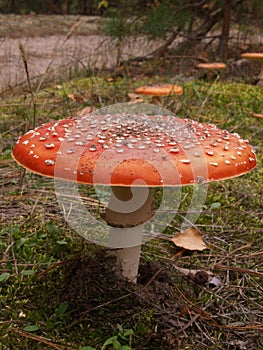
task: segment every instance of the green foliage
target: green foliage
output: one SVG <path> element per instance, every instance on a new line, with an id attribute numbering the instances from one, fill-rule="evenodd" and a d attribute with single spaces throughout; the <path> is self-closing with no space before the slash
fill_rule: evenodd
<path id="1" fill-rule="evenodd" d="M 186 116 L 203 121 L 207 121 L 214 122 L 222 128 L 226 128 L 230 130 L 238 125 L 238 130 L 242 137 L 255 140 L 261 144 L 262 144 L 262 138 L 260 129 L 254 130 L 252 122 L 257 123 L 259 122 L 250 116 L 251 113 L 261 113 L 263 106 L 263 89 L 259 86 L 255 86 L 247 84 L 237 83 L 215 82 L 207 83 L 199 81 L 184 84 L 184 93 L 187 97 L 183 102 L 181 108 L 178 112 L 178 116 Z M 192 103 L 188 103 L 190 99 Z"/>
<path id="2" fill-rule="evenodd" d="M 177 0 L 173 1 L 169 0 L 162 1 L 152 1 L 141 4 L 140 2 L 132 1 L 120 2 L 118 5 L 112 2 L 106 8 L 105 15 L 106 21 L 102 23 L 102 32 L 107 35 L 118 40 L 119 42 L 123 42 L 126 37 L 133 35 L 145 35 L 152 40 L 159 38 L 165 39 L 172 38 L 176 35 L 187 40 L 193 38 L 198 41 L 206 36 L 209 30 L 221 26 L 221 21 L 223 16 L 224 0 L 212 1 L 207 1 L 200 3 L 194 3 L 190 0 Z M 261 27 L 263 15 L 263 5 L 256 1 L 232 1 L 232 17 L 235 17 L 240 29 L 245 23 L 246 27 L 252 22 L 259 28 Z M 206 30 L 206 23 L 210 23 L 211 17 L 213 20 Z"/>
<path id="3" fill-rule="evenodd" d="M 27 332 L 34 332 L 39 330 L 41 328 L 37 325 L 28 325 L 24 327 L 23 330 Z"/>
<path id="4" fill-rule="evenodd" d="M 176 24 L 176 20 L 174 12 L 171 4 L 165 2 L 163 3 L 159 3 L 158 5 L 151 8 L 147 9 L 144 15 L 141 28 L 143 33 L 147 35 L 152 39 L 164 37 L 168 33 L 172 31 Z"/>
<path id="5" fill-rule="evenodd" d="M 9 279 L 10 275 L 10 273 L 9 272 L 5 272 L 1 274 L 0 277 L 0 282 L 5 282 Z"/>
<path id="6" fill-rule="evenodd" d="M 126 343 L 131 343 L 131 337 L 134 333 L 132 329 L 127 329 L 129 330 L 124 329 L 120 324 L 117 324 L 118 330 L 118 334 L 111 337 L 106 340 L 101 348 L 101 350 L 106 350 L 110 345 L 111 349 L 119 350 L 131 350 L 133 349 L 129 345 L 123 344 Z M 94 348 L 89 346 L 85 346 L 80 348 L 80 350 L 97 350 Z"/>
<path id="7" fill-rule="evenodd" d="M 193 13 L 190 11 L 191 7 L 186 7 L 179 1 L 172 2 L 170 1 L 163 1 L 154 6 L 151 7 L 146 10 L 142 18 L 141 33 L 148 35 L 150 39 L 160 38 L 164 38 L 170 33 L 178 29 L 182 30 L 187 27 L 187 25 L 193 18 Z"/>
<path id="8" fill-rule="evenodd" d="M 183 30 L 188 27 L 189 22 L 193 20 L 194 13 L 191 6 L 187 6 L 179 0 L 172 2 L 168 0 L 166 1 L 158 2 L 144 8 L 134 10 L 132 6 L 124 9 L 125 11 L 121 8 L 108 9 L 106 19 L 102 23 L 102 32 L 120 41 L 123 41 L 125 37 L 132 35 L 147 35 L 150 39 L 165 38 L 168 34 L 173 32 L 179 28 Z"/>
<path id="9" fill-rule="evenodd" d="M 114 10 L 112 10 L 107 18 L 102 23 L 102 31 L 107 35 L 121 42 L 123 41 L 125 37 L 131 35 L 132 31 L 132 22 L 131 22 L 126 18 L 118 11 Z"/>

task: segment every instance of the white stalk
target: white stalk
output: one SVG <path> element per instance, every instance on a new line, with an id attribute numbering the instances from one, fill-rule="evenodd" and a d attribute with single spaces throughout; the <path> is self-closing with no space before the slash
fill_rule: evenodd
<path id="1" fill-rule="evenodd" d="M 112 195 L 105 213 L 105 219 L 111 227 L 109 234 L 108 246 L 113 249 L 110 254 L 116 257 L 119 270 L 122 276 L 133 282 L 137 281 L 138 272 L 144 224 L 153 214 L 153 200 L 148 188 L 149 187 L 125 187 L 117 186 L 112 188 Z"/>

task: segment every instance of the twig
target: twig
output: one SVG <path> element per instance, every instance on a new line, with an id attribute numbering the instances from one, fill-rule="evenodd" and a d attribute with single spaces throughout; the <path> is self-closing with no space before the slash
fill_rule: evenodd
<path id="1" fill-rule="evenodd" d="M 35 128 L 36 124 L 36 105 L 35 96 L 32 87 L 29 73 L 27 61 L 25 51 L 23 46 L 21 42 L 19 44 L 19 49 L 24 66 L 24 67 L 26 74 L 27 82 L 29 90 L 31 96 L 31 100 L 33 107 L 33 114 L 32 123 L 32 127 Z M 30 104 L 29 107 L 30 109 Z"/>
<path id="2" fill-rule="evenodd" d="M 261 272 L 256 271 L 245 268 L 235 267 L 231 267 L 219 264 L 216 264 L 214 267 L 215 269 L 224 270 L 237 271 L 235 272 L 246 273 L 252 275 L 263 277 L 263 273 Z"/>
<path id="3" fill-rule="evenodd" d="M 179 329 L 176 333 L 176 335 L 178 335 L 183 332 L 188 328 L 191 326 L 192 326 L 192 324 L 196 322 L 196 320 L 202 315 L 198 313 L 199 314 L 196 314 L 192 317 L 188 323 Z"/>
<path id="4" fill-rule="evenodd" d="M 46 275 L 49 271 L 54 269 L 61 265 L 63 265 L 74 261 L 81 260 L 84 258 L 82 257 L 76 257 L 78 258 L 73 258 L 61 261 L 53 264 L 43 271 L 37 274 L 36 277 L 40 277 Z"/>
<path id="5" fill-rule="evenodd" d="M 187 298 L 184 294 L 179 288 L 176 284 L 177 283 L 173 283 L 173 285 L 176 289 L 180 295 L 182 299 L 186 302 L 187 307 L 189 306 L 193 307 L 193 309 L 205 319 L 210 320 L 212 320 L 212 317 L 204 310 L 206 309 L 202 309 L 197 306 Z"/>
<path id="6" fill-rule="evenodd" d="M 25 51 L 23 46 L 21 42 L 19 44 L 19 49 L 24 66 L 27 80 L 28 85 L 30 93 L 32 93 L 32 87 L 30 79 L 28 67 Z"/>
<path id="7" fill-rule="evenodd" d="M 41 191 L 37 196 L 37 198 L 36 198 L 33 206 L 29 214 L 28 215 L 27 219 L 25 220 L 24 224 L 29 221 L 33 214 L 36 209 L 38 203 L 40 198 L 42 195 Z"/>
<path id="8" fill-rule="evenodd" d="M 27 122 L 21 123 L 21 120 L 17 125 L 11 128 L 10 128 L 4 132 L 1 132 L 2 137 L 3 136 L 7 134 L 13 133 L 16 129 L 19 129 L 27 124 L 25 123 Z M 2 108 L 2 105 L 1 106 Z"/>
<path id="9" fill-rule="evenodd" d="M 159 274 L 163 269 L 164 268 L 159 268 L 155 273 L 150 279 L 143 287 L 142 289 L 144 289 L 148 287 L 154 280 Z"/>
<path id="10" fill-rule="evenodd" d="M 262 323 L 246 325 L 244 326 L 226 325 L 220 325 L 216 323 L 211 323 L 210 325 L 214 327 L 216 327 L 222 329 L 228 329 L 238 331 L 255 330 L 263 330 L 263 326 Z"/>
<path id="11" fill-rule="evenodd" d="M 37 335 L 22 331 L 17 329 L 11 328 L 11 332 L 22 336 L 30 339 L 35 340 L 41 343 L 45 344 L 50 347 L 54 349 L 61 350 L 66 350 L 64 349 L 70 350 L 74 350 L 67 346 L 63 346 L 53 343 L 49 340 L 43 337 L 37 336 Z"/>
<path id="12" fill-rule="evenodd" d="M 227 259 L 228 259 L 234 254 L 239 251 L 244 249 L 247 248 L 251 247 L 251 243 L 249 243 L 243 246 L 239 247 L 238 247 L 230 252 L 219 261 L 218 265 L 222 264 L 224 260 L 225 261 Z"/>
<path id="13" fill-rule="evenodd" d="M 238 255 L 234 258 L 240 259 L 247 258 L 252 258 L 257 257 L 261 255 L 263 255 L 263 251 L 258 251 L 260 252 L 255 252 L 250 254 L 242 255 Z"/>
<path id="14" fill-rule="evenodd" d="M 117 298 L 113 299 L 101 304 L 87 310 L 82 312 L 81 315 L 81 317 L 75 321 L 74 321 L 70 324 L 65 327 L 66 329 L 70 329 L 73 326 L 77 324 L 82 321 L 84 317 L 92 311 L 102 308 L 105 306 L 109 305 L 117 301 L 119 301 L 126 298 L 135 293 L 136 292 L 132 291 L 130 292 L 125 294 Z"/>
<path id="15" fill-rule="evenodd" d="M 6 261 L 11 261 L 8 258 L 10 250 L 12 254 L 12 259 L 14 263 L 16 274 L 18 274 L 17 262 L 15 257 L 14 250 L 14 245 L 15 243 L 12 234 L 12 232 L 9 232 L 8 235 L 8 245 L 3 254 L 3 256 L 1 262 L 2 263 Z"/>
<path id="16" fill-rule="evenodd" d="M 112 303 L 123 299 L 129 296 L 138 292 L 138 291 L 130 291 L 128 293 L 117 298 L 116 299 L 110 300 L 102 304 L 96 306 L 82 313 L 83 316 L 91 311 L 101 308 L 107 305 Z M 139 291 L 139 292 L 147 288 L 153 281 L 156 277 L 162 270 L 162 268 L 160 268 L 146 284 L 139 289 Z"/>
<path id="17" fill-rule="evenodd" d="M 11 250 L 12 254 L 13 262 L 15 269 L 16 274 L 18 275 L 19 272 L 18 269 L 17 261 L 15 256 L 14 245 L 15 244 L 12 234 L 10 234 L 11 244 L 12 242 L 11 246 Z"/>

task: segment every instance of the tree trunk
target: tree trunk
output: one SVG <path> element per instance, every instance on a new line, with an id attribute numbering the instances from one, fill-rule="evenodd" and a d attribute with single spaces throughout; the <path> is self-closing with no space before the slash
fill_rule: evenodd
<path id="1" fill-rule="evenodd" d="M 221 58 L 225 58 L 227 50 L 229 37 L 231 20 L 232 2 L 232 0 L 225 0 L 224 5 L 224 11 L 223 18 L 222 27 L 219 45 L 218 49 L 218 53 Z"/>

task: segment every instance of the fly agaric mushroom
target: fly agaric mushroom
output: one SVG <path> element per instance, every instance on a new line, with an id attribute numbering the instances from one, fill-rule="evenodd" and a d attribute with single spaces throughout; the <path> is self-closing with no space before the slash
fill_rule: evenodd
<path id="1" fill-rule="evenodd" d="M 13 158 L 21 165 L 29 170 L 42 175 L 67 180 L 72 184 L 79 183 L 91 185 L 105 185 L 112 189 L 111 197 L 105 211 L 105 220 L 109 229 L 108 245 L 112 248 L 120 248 L 115 251 L 118 265 L 124 277 L 132 281 L 136 281 L 138 270 L 144 225 L 155 213 L 150 188 L 162 187 L 162 188 L 202 183 L 235 177 L 249 171 L 256 166 L 256 157 L 247 140 L 243 140 L 240 136 L 218 128 L 212 124 L 204 124 L 188 119 L 182 119 L 172 116 L 149 115 L 143 114 L 116 113 L 103 115 L 97 114 L 84 116 L 80 118 L 69 118 L 44 124 L 28 132 L 18 140 L 13 150 Z"/>
<path id="2" fill-rule="evenodd" d="M 152 96 L 152 102 L 156 104 L 162 105 L 162 97 L 165 96 L 175 95 L 179 95 L 183 94 L 183 90 L 182 87 L 176 85 L 170 84 L 164 84 L 162 85 L 156 84 L 154 85 L 147 85 L 138 87 L 133 91 L 137 94 L 147 95 Z"/>
<path id="3" fill-rule="evenodd" d="M 196 65 L 197 68 L 204 71 L 203 76 L 208 76 L 206 77 L 212 76 L 210 77 L 217 76 L 219 71 L 226 68 L 226 64 L 221 62 L 213 62 L 211 63 L 200 63 Z"/>
<path id="4" fill-rule="evenodd" d="M 261 119 L 263 119 L 263 114 L 259 113 L 251 113 L 250 115 L 253 117 Z"/>
<path id="5" fill-rule="evenodd" d="M 263 53 L 255 53 L 251 52 L 253 53 L 245 53 L 241 55 L 241 57 L 247 59 L 255 61 L 258 61 L 261 65 L 261 70 L 258 76 L 258 85 L 263 85 Z"/>

